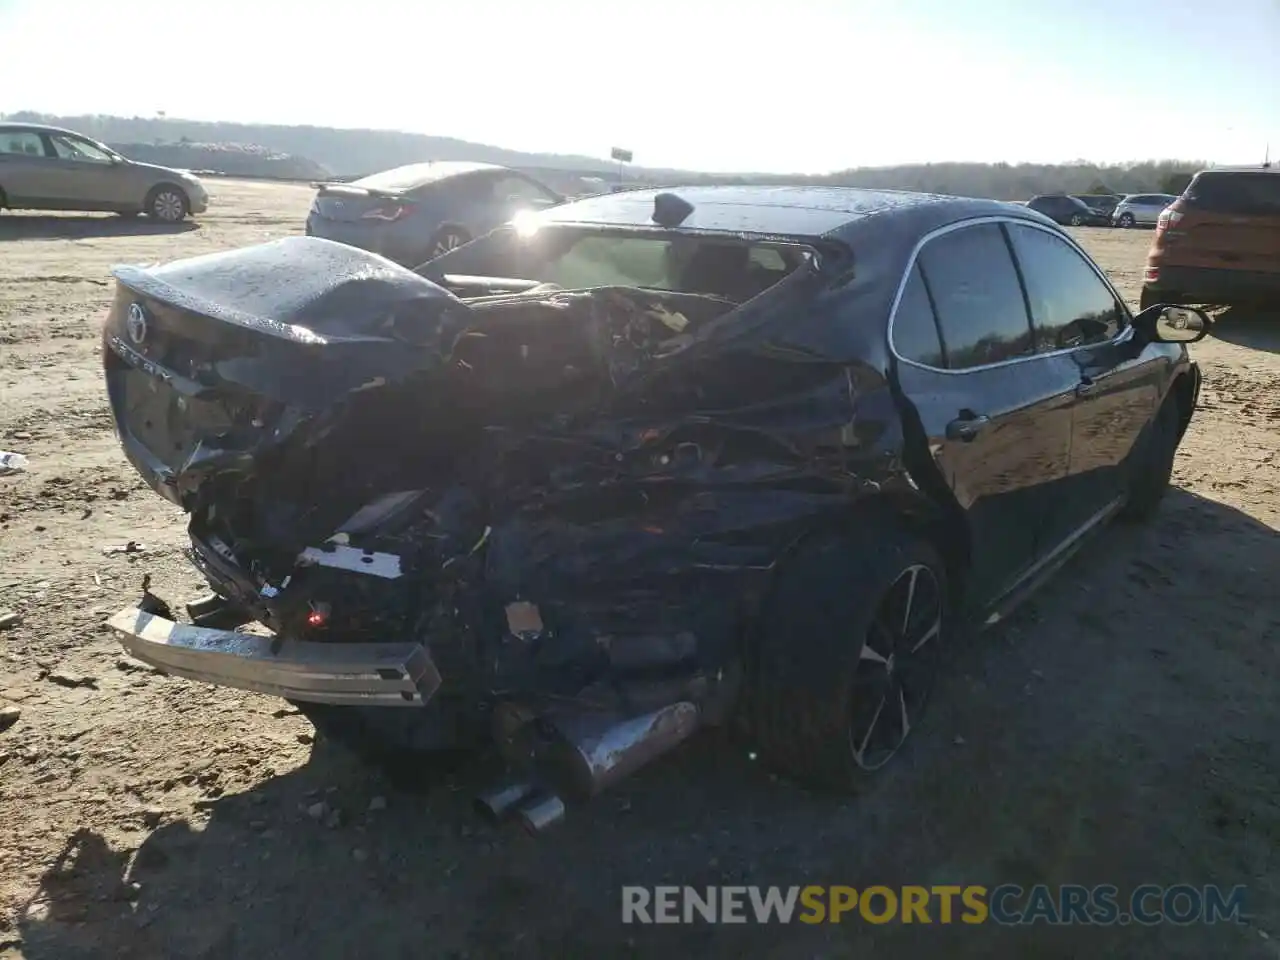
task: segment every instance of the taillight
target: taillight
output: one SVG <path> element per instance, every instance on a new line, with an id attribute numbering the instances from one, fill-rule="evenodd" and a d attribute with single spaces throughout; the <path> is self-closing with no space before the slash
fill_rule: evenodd
<path id="1" fill-rule="evenodd" d="M 375 219 L 387 221 L 396 221 L 413 212 L 413 206 L 406 204 L 390 204 L 369 210 L 362 215 L 361 219 Z"/>
<path id="2" fill-rule="evenodd" d="M 1154 283 L 1159 281 L 1159 268 L 1156 266 L 1146 266 L 1144 272 L 1144 283 Z"/>
<path id="3" fill-rule="evenodd" d="M 1159 214 L 1156 229 L 1158 235 L 1177 225 L 1183 217 L 1182 213 L 1172 208 L 1167 208 Z"/>

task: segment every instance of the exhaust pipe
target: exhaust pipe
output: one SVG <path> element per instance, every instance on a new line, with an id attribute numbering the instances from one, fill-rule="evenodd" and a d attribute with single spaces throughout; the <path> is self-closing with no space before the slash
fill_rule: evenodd
<path id="1" fill-rule="evenodd" d="M 563 783 L 569 795 L 589 799 L 633 773 L 690 737 L 699 727 L 699 709 L 694 703 L 680 701 L 643 715 L 621 720 L 612 715 L 586 713 L 568 714 L 553 718 L 553 725 L 558 737 L 545 751 L 544 760 L 553 770 L 548 776 L 555 783 Z"/>
<path id="2" fill-rule="evenodd" d="M 492 823 L 496 823 L 504 819 L 523 801 L 535 792 L 534 785 L 526 782 L 516 782 L 492 788 L 478 795 L 475 800 L 475 807 L 478 812 Z"/>
<path id="3" fill-rule="evenodd" d="M 566 807 L 560 797 L 552 793 L 537 793 L 530 797 L 516 810 L 515 817 L 527 833 L 533 836 L 540 834 L 564 819 L 566 814 Z"/>

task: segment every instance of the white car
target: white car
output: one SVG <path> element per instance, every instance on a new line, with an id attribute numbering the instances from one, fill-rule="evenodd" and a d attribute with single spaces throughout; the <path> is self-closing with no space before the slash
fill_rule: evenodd
<path id="1" fill-rule="evenodd" d="M 1165 194 L 1138 194 L 1125 196 L 1111 213 L 1112 223 L 1116 226 L 1128 228 L 1140 225 L 1155 225 L 1161 212 L 1176 200 L 1176 196 Z"/>

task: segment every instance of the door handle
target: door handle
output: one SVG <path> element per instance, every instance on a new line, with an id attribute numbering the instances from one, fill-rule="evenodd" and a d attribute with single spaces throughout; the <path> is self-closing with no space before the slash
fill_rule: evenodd
<path id="1" fill-rule="evenodd" d="M 1090 395 L 1096 390 L 1097 384 L 1095 381 L 1089 378 L 1085 378 L 1075 387 L 1075 392 L 1078 397 L 1084 397 Z"/>
<path id="2" fill-rule="evenodd" d="M 990 422 L 989 416 L 981 415 L 958 418 L 949 422 L 946 427 L 946 437 L 950 440 L 957 440 L 963 442 L 971 442 Z"/>

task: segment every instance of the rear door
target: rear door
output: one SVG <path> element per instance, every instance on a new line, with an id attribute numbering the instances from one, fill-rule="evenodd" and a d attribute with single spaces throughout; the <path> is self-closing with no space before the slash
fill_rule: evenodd
<path id="1" fill-rule="evenodd" d="M 0 132 L 0 187 L 5 193 L 9 206 L 19 208 L 25 205 L 44 205 L 44 201 L 56 195 L 57 183 L 55 174 L 45 154 L 45 146 L 41 134 L 35 131 L 9 130 Z"/>
<path id="2" fill-rule="evenodd" d="M 982 219 L 943 229 L 925 242 L 908 273 L 890 325 L 890 340 L 898 363 L 898 383 L 918 415 L 934 461 L 968 517 L 972 538 L 969 596 L 982 606 L 1006 593 L 1035 562 L 1043 550 L 1043 530 L 1069 466 L 1071 411 L 1078 376 L 1069 368 L 1037 357 L 1024 295 L 1002 223 Z"/>
<path id="3" fill-rule="evenodd" d="M 1280 172 L 1206 172 L 1198 174 L 1189 186 L 1183 200 L 1185 218 L 1178 228 L 1187 238 L 1178 245 L 1178 262 L 1191 266 L 1280 274 Z"/>
<path id="4" fill-rule="evenodd" d="M 1068 384 L 1074 380 L 1068 477 L 1045 520 L 1044 534 L 1049 550 L 1077 532 L 1121 495 L 1124 488 L 1123 463 L 1159 399 L 1161 371 L 1158 363 L 1143 361 L 1141 344 L 1134 340 L 1124 305 L 1101 274 L 1071 241 L 1057 232 L 1030 224 L 1010 224 L 1007 228 L 1026 289 L 1037 346 L 1045 370 L 1056 383 Z"/>

